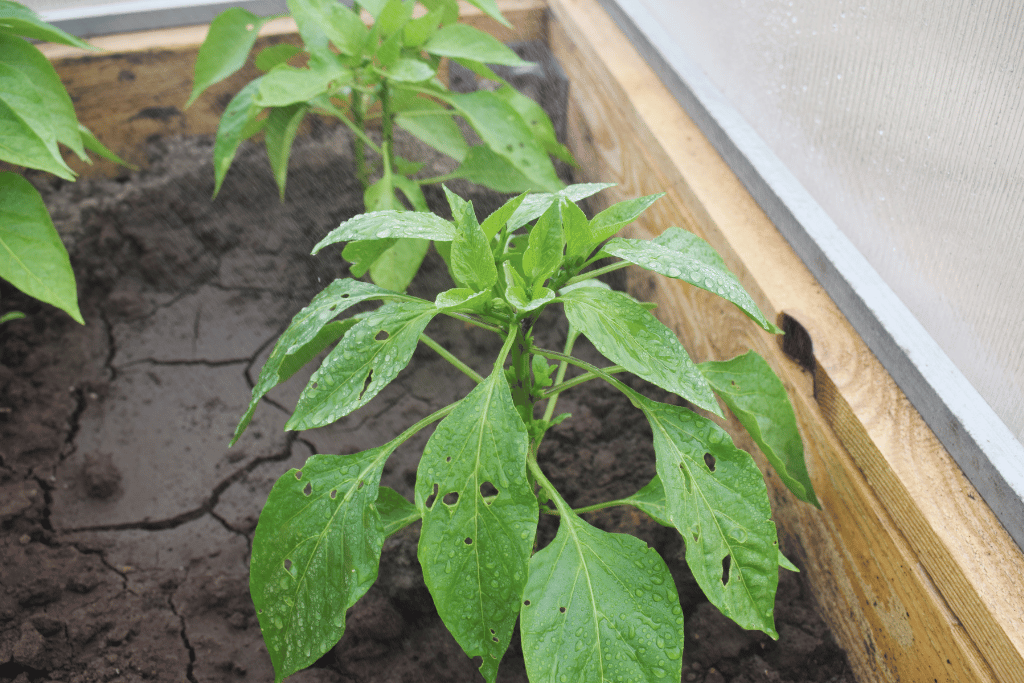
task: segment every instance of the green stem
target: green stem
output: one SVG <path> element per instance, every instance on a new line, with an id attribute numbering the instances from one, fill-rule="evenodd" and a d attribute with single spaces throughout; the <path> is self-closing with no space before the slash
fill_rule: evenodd
<path id="1" fill-rule="evenodd" d="M 390 175 L 394 166 L 393 136 L 394 113 L 392 109 L 391 95 L 389 83 L 387 79 L 382 79 L 380 86 L 380 93 L 379 97 L 381 102 L 382 116 L 382 146 L 384 153 L 383 157 L 384 169 L 385 174 Z"/>
<path id="2" fill-rule="evenodd" d="M 396 447 L 427 426 L 451 413 L 459 402 L 457 401 L 445 407 L 420 420 L 405 430 L 398 436 L 390 442 L 396 445 Z"/>
<path id="3" fill-rule="evenodd" d="M 552 360 L 563 361 L 581 368 L 604 380 L 625 394 L 633 403 L 638 393 L 611 375 L 617 373 L 624 370 L 618 366 L 611 366 L 604 368 L 600 368 L 577 358 L 531 345 L 530 352 Z"/>
<path id="4" fill-rule="evenodd" d="M 569 387 L 564 386 L 564 377 L 569 363 L 563 360 L 559 364 L 554 385 L 551 389 L 558 389 L 558 391 L 553 393 L 548 397 L 544 415 L 542 419 L 546 423 L 550 421 L 554 413 L 559 394 Z M 570 326 L 565 345 L 562 353 L 567 356 L 571 355 L 572 349 L 580 333 L 571 326 Z"/>
<path id="5" fill-rule="evenodd" d="M 425 334 L 420 333 L 419 340 L 432 349 L 456 368 L 478 383 L 484 382 L 484 378 L 437 342 Z"/>
<path id="6" fill-rule="evenodd" d="M 429 178 L 421 179 L 416 179 L 415 182 L 420 185 L 437 184 L 461 177 L 460 175 L 455 172 L 445 174 Z"/>
<path id="7" fill-rule="evenodd" d="M 511 384 L 511 390 L 513 401 L 525 424 L 529 426 L 533 421 L 532 376 L 530 370 L 530 346 L 528 339 L 530 329 L 528 320 L 522 320 L 515 328 L 515 340 L 511 352 L 511 369 L 515 380 Z"/>
<path id="8" fill-rule="evenodd" d="M 603 377 L 593 373 L 587 372 L 562 383 L 559 383 L 552 387 L 541 392 L 540 397 L 543 399 L 550 399 L 565 391 L 585 383 Z M 620 366 L 609 366 L 601 369 L 606 374 L 615 374 L 626 371 Z M 550 417 L 545 418 L 550 420 Z"/>
<path id="9" fill-rule="evenodd" d="M 612 507 L 623 505 L 629 505 L 631 504 L 624 499 L 617 499 L 619 500 L 607 501 L 580 508 L 574 510 L 575 514 L 580 515 Z"/>
<path id="10" fill-rule="evenodd" d="M 535 442 L 531 445 L 527 460 L 527 466 L 534 479 L 541 487 L 555 506 L 558 512 L 559 516 L 567 518 L 573 515 L 573 511 L 554 486 L 546 477 L 537 462 L 537 449 L 540 442 Z"/>
<path id="11" fill-rule="evenodd" d="M 363 134 L 353 137 L 353 154 L 356 167 L 356 174 L 364 193 L 369 189 L 369 178 L 366 165 L 365 154 L 365 113 L 363 103 L 363 94 L 356 88 L 352 88 L 351 107 L 353 118 L 353 126 Z"/>
<path id="12" fill-rule="evenodd" d="M 504 334 L 505 330 L 498 326 L 485 322 L 467 314 L 455 312 L 444 312 L 451 317 L 455 318 L 500 335 Z"/>
<path id="13" fill-rule="evenodd" d="M 616 263 L 577 275 L 566 282 L 563 286 L 571 285 L 585 280 L 592 279 L 601 275 L 627 267 L 632 264 L 626 261 L 621 261 Z"/>

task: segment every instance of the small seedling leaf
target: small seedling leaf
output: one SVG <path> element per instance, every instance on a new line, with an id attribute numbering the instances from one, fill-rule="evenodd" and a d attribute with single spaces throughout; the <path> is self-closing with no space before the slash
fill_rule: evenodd
<path id="1" fill-rule="evenodd" d="M 523 255 L 522 266 L 527 282 L 531 287 L 542 285 L 547 278 L 554 274 L 562 263 L 565 241 L 562 229 L 561 210 L 560 203 L 553 202 L 529 232 L 528 245 Z"/>
<path id="2" fill-rule="evenodd" d="M 461 286 L 465 286 L 476 291 L 488 290 L 497 280 L 497 270 L 489 243 L 478 222 L 471 202 L 464 201 L 444 187 L 445 193 L 450 205 L 454 222 L 460 234 L 453 240 L 449 257 L 449 266 L 456 282 Z"/>
<path id="3" fill-rule="evenodd" d="M 715 414 L 722 414 L 710 386 L 672 331 L 629 296 L 616 291 L 600 288 L 577 288 L 560 294 L 570 324 L 587 336 L 603 355 L 629 371 Z"/>
<path id="4" fill-rule="evenodd" d="M 800 499 L 820 508 L 806 467 L 802 441 L 797 427 L 795 415 L 784 386 L 764 359 L 752 350 L 729 361 L 701 363 L 699 367 L 714 389 L 745 428 L 788 489 Z"/>
<path id="5" fill-rule="evenodd" d="M 494 682 L 501 659 L 509 645 L 522 598 L 538 519 L 538 505 L 526 473 L 528 433 L 513 403 L 511 393 L 502 368 L 497 366 L 485 381 L 476 386 L 438 426 L 425 447 L 417 473 L 416 504 L 423 516 L 418 555 L 426 582 L 442 620 L 469 657 L 482 656 L 481 672 L 486 680 Z M 429 508 L 426 503 L 436 487 L 438 494 Z M 489 496 L 490 486 L 497 490 L 497 496 Z"/>
<path id="6" fill-rule="evenodd" d="M 250 590 L 265 642 L 274 667 L 276 682 L 316 661 L 342 637 L 345 627 L 345 614 L 375 581 L 386 531 L 375 503 L 382 466 L 395 447 L 395 442 L 350 456 L 313 455 L 300 470 L 291 469 L 276 482 L 264 507 L 254 535 L 250 571 Z"/>
<path id="7" fill-rule="evenodd" d="M 764 329 L 772 333 L 782 332 L 776 326 L 766 319 L 752 299 L 726 265 L 722 259 L 707 242 L 692 233 L 672 226 L 652 241 L 617 238 L 610 241 L 602 250 L 604 254 L 617 257 L 666 276 L 683 280 L 732 302 Z"/>
<path id="8" fill-rule="evenodd" d="M 635 536 L 603 532 L 572 515 L 561 517 L 555 540 L 533 556 L 521 614 L 523 650 L 527 672 L 531 681 L 613 681 L 624 680 L 652 683 L 681 679 L 684 617 L 671 573 L 659 554 Z"/>
<path id="9" fill-rule="evenodd" d="M 76 285 L 68 254 L 52 222 L 41 197 L 36 189 L 20 175 L 10 172 L 0 172 L 0 194 L 4 198 L 0 205 L 0 277 L 34 298 L 57 307 L 66 312 L 77 322 L 85 324 L 78 306 Z"/>
<path id="10" fill-rule="evenodd" d="M 362 317 L 344 336 L 314 373 L 300 396 L 293 415 L 286 425 L 286 429 L 301 430 L 325 426 L 363 406 L 396 377 L 409 362 L 418 342 L 419 335 L 438 311 L 432 303 L 420 300 L 406 300 L 386 304 Z"/>
<path id="11" fill-rule="evenodd" d="M 630 397 L 644 413 L 652 427 L 657 471 L 666 493 L 668 518 L 686 541 L 686 561 L 708 599 L 743 628 L 760 630 L 777 639 L 773 618 L 774 598 L 778 581 L 778 543 L 764 479 L 750 455 L 736 447 L 727 433 L 711 421 L 685 408 L 656 402 L 634 393 Z M 728 575 L 723 577 L 723 565 L 728 557 Z"/>

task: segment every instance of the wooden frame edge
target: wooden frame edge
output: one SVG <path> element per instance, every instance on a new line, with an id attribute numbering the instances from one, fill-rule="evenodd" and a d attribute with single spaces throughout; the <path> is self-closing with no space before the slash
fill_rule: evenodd
<path id="1" fill-rule="evenodd" d="M 585 171 L 583 179 L 620 182 L 607 201 L 667 190 L 669 196 L 657 204 L 637 230 L 653 235 L 670 225 L 680 225 L 705 237 L 721 253 L 763 309 L 802 329 L 813 343 L 813 353 L 803 358 L 807 371 L 783 352 L 780 346 L 714 298 L 647 274 L 634 276 L 634 285 L 663 304 L 663 319 L 692 341 L 690 350 L 698 360 L 727 357 L 754 347 L 777 369 L 793 395 L 824 512 L 820 513 L 795 502 L 776 482 L 771 486 L 782 537 L 801 546 L 789 550 L 806 562 L 818 599 L 862 680 L 1011 681 L 1024 670 L 1024 556 L 886 372 L 760 209 L 596 0 L 548 0 L 553 16 L 548 41 L 570 79 L 571 145 Z M 752 447 L 736 428 L 738 440 Z"/>

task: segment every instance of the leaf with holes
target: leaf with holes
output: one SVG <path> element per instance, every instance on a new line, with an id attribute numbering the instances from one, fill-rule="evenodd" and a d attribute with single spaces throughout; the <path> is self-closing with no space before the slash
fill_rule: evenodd
<path id="1" fill-rule="evenodd" d="M 394 298 L 400 296 L 371 284 L 349 279 L 340 279 L 334 281 L 313 298 L 311 303 L 294 316 L 291 323 L 278 340 L 263 367 L 257 380 L 248 409 L 239 422 L 231 443 L 235 443 L 247 427 L 259 401 L 272 388 L 292 375 L 297 370 L 296 361 L 301 357 L 310 360 L 336 338 L 324 341 L 324 345 L 314 353 L 309 353 L 308 345 L 314 342 L 328 323 L 355 304 L 368 300 Z"/>
<path id="2" fill-rule="evenodd" d="M 672 681 L 680 679 L 684 619 L 671 572 L 657 552 L 632 535 L 605 533 L 572 514 L 561 517 L 556 539 L 533 556 L 521 614 L 523 650 L 528 676 L 533 683 L 569 681 Z"/>
<path id="3" fill-rule="evenodd" d="M 482 656 L 481 672 L 488 681 L 494 682 L 500 662 L 510 642 L 528 572 L 528 563 L 537 527 L 538 505 L 526 473 L 528 438 L 526 428 L 516 410 L 502 367 L 497 367 L 438 426 L 428 442 L 417 471 L 416 503 L 423 516 L 418 555 L 426 582 L 442 620 L 469 657 Z"/>
<path id="4" fill-rule="evenodd" d="M 750 455 L 736 447 L 727 433 L 711 421 L 685 408 L 656 402 L 631 391 L 631 399 L 645 414 L 652 428 L 657 472 L 666 492 L 668 517 L 686 541 L 686 558 L 695 578 L 710 601 L 743 628 L 761 630 L 777 639 L 773 618 L 774 598 L 778 581 L 778 543 L 764 479 Z"/>
<path id="5" fill-rule="evenodd" d="M 286 429 L 303 430 L 327 425 L 365 405 L 407 365 L 416 347 L 420 334 L 438 311 L 432 303 L 420 300 L 409 300 L 385 304 L 376 310 L 368 313 L 348 331 L 315 372 L 301 395 L 293 415 L 286 425 Z"/>
<path id="6" fill-rule="evenodd" d="M 820 508 L 806 467 L 802 441 L 797 427 L 795 415 L 784 386 L 764 359 L 752 350 L 728 361 L 702 363 L 699 367 L 714 389 L 748 432 L 785 485 L 800 499 Z"/>
<path id="7" fill-rule="evenodd" d="M 603 254 L 617 257 L 668 277 L 680 279 L 719 296 L 734 304 L 764 329 L 772 333 L 781 333 L 780 329 L 766 319 L 755 303 L 726 265 L 722 259 L 707 242 L 693 234 L 680 228 L 670 227 L 652 241 L 618 238 L 612 239 L 602 250 Z"/>
<path id="8" fill-rule="evenodd" d="M 715 414 L 721 414 L 714 393 L 673 332 L 628 295 L 604 288 L 585 287 L 563 292 L 560 296 L 570 323 L 588 337 L 603 355 L 635 374 Z"/>
<path id="9" fill-rule="evenodd" d="M 254 537 L 250 567 L 250 590 L 277 681 L 315 662 L 339 640 L 344 632 L 346 612 L 375 582 L 386 529 L 374 503 L 378 495 L 378 484 L 385 461 L 397 445 L 397 441 L 350 456 L 313 455 L 300 470 L 290 470 L 276 482 L 261 513 Z"/>

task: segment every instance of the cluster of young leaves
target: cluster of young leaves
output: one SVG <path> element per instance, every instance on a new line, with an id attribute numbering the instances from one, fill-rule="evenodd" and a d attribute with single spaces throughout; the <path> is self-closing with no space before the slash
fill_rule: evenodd
<path id="1" fill-rule="evenodd" d="M 222 116 L 214 147 L 215 195 L 219 190 L 240 143 L 262 131 L 270 164 L 283 199 L 291 146 L 302 119 L 310 113 L 337 118 L 351 129 L 357 174 L 363 187 L 366 210 L 428 210 L 421 186 L 459 177 L 500 192 L 557 191 L 564 186 L 556 175 L 550 155 L 573 163 L 572 155 L 556 139 L 552 123 L 541 107 L 500 78 L 487 64 L 515 67 L 529 65 L 489 34 L 458 22 L 458 0 L 418 0 L 399 0 L 359 0 L 351 9 L 336 0 L 287 0 L 304 48 L 282 43 L 263 48 L 254 63 L 264 74 L 249 83 L 230 101 Z M 260 28 L 273 17 L 260 17 L 236 7 L 216 17 L 198 54 L 189 106 L 205 89 L 241 69 L 253 47 Z M 404 239 L 375 253 L 373 261 L 365 264 L 375 282 L 391 289 L 404 290 L 416 272 L 429 245 L 422 240 Z M 392 141 L 395 125 L 459 163 L 453 172 L 439 177 L 415 178 L 424 164 L 396 155 Z M 438 70 L 445 57 L 500 85 L 497 89 L 453 94 L 438 78 Z M 493 0 L 468 0 L 496 21 L 508 26 Z M 470 145 L 457 123 L 462 118 L 478 135 L 482 143 Z M 381 144 L 367 136 L 370 123 L 379 120 Z M 373 18 L 370 27 L 363 21 L 361 10 Z M 376 163 L 368 164 L 366 150 L 372 150 Z"/>
<path id="2" fill-rule="evenodd" d="M 479 223 L 471 204 L 448 192 L 452 222 L 427 213 L 375 211 L 344 222 L 315 246 L 314 253 L 334 243 L 371 243 L 396 237 L 431 240 L 440 245 L 455 285 L 428 301 L 353 279 L 336 279 L 297 314 L 271 351 L 234 438 L 241 436 L 262 396 L 333 345 L 299 397 L 287 429 L 322 427 L 362 407 L 408 364 L 419 342 L 435 350 L 478 383 L 463 399 L 428 416 L 382 446 L 351 455 L 315 455 L 275 483 L 259 520 L 252 545 L 250 589 L 278 681 L 315 661 L 343 636 L 346 612 L 374 583 L 385 537 L 420 519 L 419 561 L 439 614 L 468 656 L 481 658 L 480 672 L 492 683 L 519 618 L 523 653 L 531 682 L 680 680 L 684 620 L 672 577 L 662 557 L 634 536 L 604 532 L 583 520 L 582 513 L 614 505 L 631 505 L 682 534 L 691 571 L 711 601 L 741 626 L 777 637 L 772 618 L 779 565 L 795 569 L 780 553 L 764 480 L 755 463 L 707 413 L 722 415 L 716 395 L 738 417 L 780 477 L 798 498 L 816 505 L 791 404 L 782 385 L 763 359 L 751 352 L 728 361 L 694 364 L 676 337 L 645 305 L 593 278 L 630 263 L 715 293 L 736 305 L 765 331 L 778 333 L 709 245 L 691 233 L 672 227 L 651 241 L 612 237 L 658 199 L 654 195 L 617 204 L 588 219 L 576 203 L 607 185 L 574 185 L 557 192 L 519 195 Z M 598 378 L 621 390 L 649 421 L 654 435 L 657 477 L 631 497 L 573 510 L 546 477 L 536 455 L 547 428 L 568 416 L 553 416 L 559 393 Z M 481 376 L 424 333 L 437 315 L 452 316 L 498 334 L 505 341 L 487 376 Z M 379 483 L 388 456 L 412 434 L 439 420 L 418 464 L 414 503 Z M 569 322 L 569 338 L 562 352 L 536 346 L 532 328 L 561 307 Z M 680 397 L 695 409 L 653 401 L 617 379 L 628 371 Z M 582 333 L 613 365 L 596 367 L 572 356 L 573 344 Z M 534 552 L 539 513 L 558 515 L 559 529 L 552 543 Z M 341 318 L 355 304 L 381 301 L 372 311 Z M 593 266 L 606 256 L 621 259 L 610 266 Z M 567 380 L 568 364 L 583 371 Z"/>
<path id="3" fill-rule="evenodd" d="M 9 0 L 0 0 L 0 160 L 17 166 L 41 170 L 73 182 L 76 175 L 63 159 L 61 145 L 72 151 L 82 160 L 91 163 L 87 150 L 118 163 L 123 163 L 78 122 L 71 100 L 50 62 L 28 39 L 52 42 L 88 49 L 95 49 L 87 43 L 43 21 L 30 9 Z M 62 309 L 79 323 L 84 323 L 78 306 L 76 285 L 68 254 L 51 220 L 40 195 L 28 181 L 16 172 L 0 172 L 0 276 L 28 295 Z M 0 323 L 24 316 L 16 311 L 0 316 Z"/>

